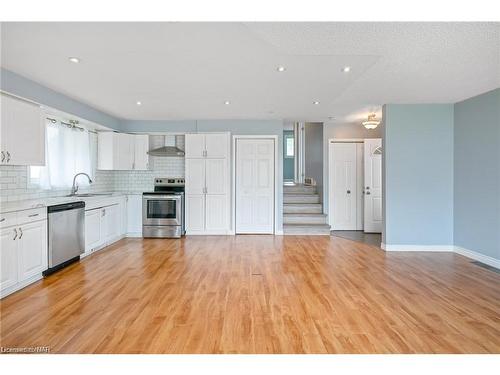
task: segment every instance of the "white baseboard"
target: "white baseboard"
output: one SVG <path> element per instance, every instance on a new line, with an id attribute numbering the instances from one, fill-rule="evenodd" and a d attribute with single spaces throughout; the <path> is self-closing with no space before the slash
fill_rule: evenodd
<path id="1" fill-rule="evenodd" d="M 472 250 L 463 248 L 459 246 L 447 245 L 388 245 L 384 243 L 381 243 L 381 248 L 388 252 L 453 252 L 469 258 L 483 263 L 496 268 L 500 269 L 500 260 L 480 253 Z"/>
<path id="2" fill-rule="evenodd" d="M 276 230 L 275 233 L 275 235 L 279 235 L 280 236 L 284 235 L 284 234 L 283 230 Z"/>
<path id="3" fill-rule="evenodd" d="M 128 232 L 127 234 L 126 232 L 126 237 L 129 238 L 141 238 L 142 236 L 142 232 Z"/>
<path id="4" fill-rule="evenodd" d="M 454 245 L 389 245 L 382 243 L 381 246 L 382 249 L 389 252 L 395 251 L 396 252 L 454 252 Z"/>
<path id="5" fill-rule="evenodd" d="M 500 270 L 500 260 L 468 249 L 463 248 L 459 246 L 455 246 L 454 250 L 456 253 L 461 255 L 472 259 L 483 263 L 496 268 Z"/>

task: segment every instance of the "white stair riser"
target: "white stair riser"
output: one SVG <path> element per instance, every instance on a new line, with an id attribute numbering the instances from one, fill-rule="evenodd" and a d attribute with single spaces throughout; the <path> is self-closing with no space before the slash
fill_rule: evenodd
<path id="1" fill-rule="evenodd" d="M 284 234 L 289 235 L 287 234 L 294 235 L 330 235 L 330 229 L 325 227 L 317 228 L 312 227 L 308 228 L 305 226 L 301 226 L 297 228 L 288 226 L 285 225 L 283 229 L 284 230 Z"/>
<path id="2" fill-rule="evenodd" d="M 284 203 L 320 203 L 319 197 L 320 196 L 311 194 L 312 195 L 293 195 L 285 194 L 283 198 L 284 199 Z"/>
<path id="3" fill-rule="evenodd" d="M 283 223 L 286 224 L 326 224 L 326 216 L 324 215 L 308 215 L 290 216 L 285 214 Z"/>
<path id="4" fill-rule="evenodd" d="M 308 213 L 312 214 L 317 213 L 319 214 L 322 213 L 322 206 L 319 204 L 284 204 L 283 207 L 283 212 L 284 214 L 288 213 L 292 213 L 301 214 Z"/>
<path id="5" fill-rule="evenodd" d="M 283 190 L 285 194 L 313 194 L 317 193 L 316 188 L 314 187 L 302 187 L 304 186 L 298 187 L 291 187 L 285 186 Z"/>

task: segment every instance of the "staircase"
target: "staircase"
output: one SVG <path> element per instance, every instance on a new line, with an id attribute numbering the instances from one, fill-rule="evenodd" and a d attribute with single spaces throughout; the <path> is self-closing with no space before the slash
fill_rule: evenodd
<path id="1" fill-rule="evenodd" d="M 284 234 L 293 235 L 330 235 L 330 227 L 327 223 L 327 218 L 323 211 L 319 196 L 314 186 L 296 185 L 284 185 L 283 208 L 283 224 Z"/>

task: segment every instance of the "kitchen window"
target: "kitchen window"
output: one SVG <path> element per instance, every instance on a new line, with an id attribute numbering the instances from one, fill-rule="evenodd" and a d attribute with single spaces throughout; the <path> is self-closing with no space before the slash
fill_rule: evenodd
<path id="1" fill-rule="evenodd" d="M 76 128 L 64 122 L 46 119 L 46 166 L 30 166 L 30 183 L 44 189 L 57 189 L 70 188 L 75 174 L 83 171 L 93 177 L 91 137 L 87 130 Z M 84 178 L 78 182 L 82 185 L 87 183 Z"/>

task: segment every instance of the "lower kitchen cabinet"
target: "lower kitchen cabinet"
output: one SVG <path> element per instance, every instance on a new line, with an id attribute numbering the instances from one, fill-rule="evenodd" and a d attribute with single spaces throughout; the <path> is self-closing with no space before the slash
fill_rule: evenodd
<path id="1" fill-rule="evenodd" d="M 3 291 L 15 285 L 18 279 L 17 252 L 18 243 L 13 239 L 16 235 L 13 228 L 9 228 L 7 229 L 3 229 L 0 233 L 0 262 L 1 266 L 0 285 L 0 290 Z"/>
<path id="2" fill-rule="evenodd" d="M 85 213 L 85 255 L 87 255 L 122 238 L 125 233 L 124 222 L 124 215 L 126 215 L 125 204 L 120 203 L 116 203 L 111 205 L 88 210 Z"/>
<path id="3" fill-rule="evenodd" d="M 47 253 L 47 220 L 42 220 L 38 221 L 25 223 L 18 223 L 14 226 L 2 229 L 0 232 L 0 253 L 1 273 L 0 284 L 1 298 L 26 286 L 42 277 L 42 272 L 47 269 L 48 256 Z"/>
<path id="4" fill-rule="evenodd" d="M 47 267 L 47 221 L 40 221 L 23 225 L 18 229 L 22 232 L 19 234 L 18 251 L 19 279 L 22 281 L 30 278 L 44 271 Z"/>
<path id="5" fill-rule="evenodd" d="M 126 217 L 127 221 L 126 228 L 126 232 L 127 236 L 132 237 L 142 237 L 142 195 L 136 194 L 132 194 L 127 196 L 127 213 Z"/>

